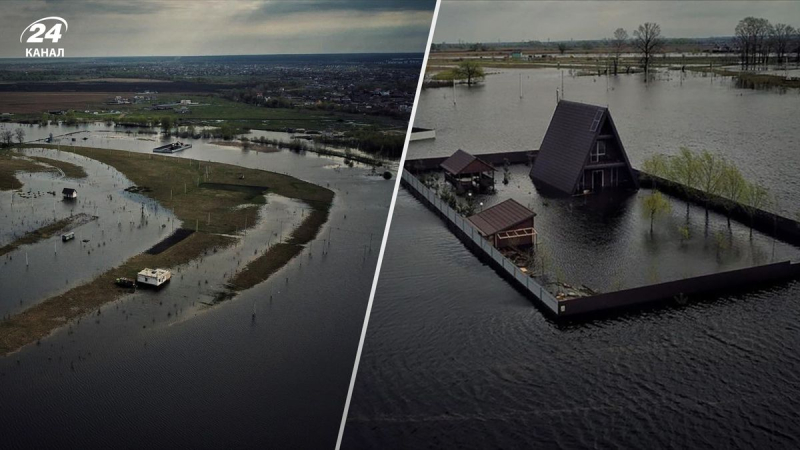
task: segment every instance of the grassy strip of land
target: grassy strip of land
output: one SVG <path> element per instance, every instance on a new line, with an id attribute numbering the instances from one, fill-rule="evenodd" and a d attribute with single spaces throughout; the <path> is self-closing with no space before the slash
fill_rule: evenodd
<path id="1" fill-rule="evenodd" d="M 59 168 L 64 172 L 67 177 L 74 178 L 85 178 L 87 174 L 81 167 L 71 163 L 40 157 L 32 157 L 29 159 L 13 152 L 10 150 L 2 150 L 0 153 L 0 190 L 20 189 L 23 185 L 16 177 L 17 172 L 27 172 L 31 173 L 52 171 L 53 170 L 41 164 L 42 163 Z"/>
<path id="2" fill-rule="evenodd" d="M 262 282 L 279 269 L 289 260 L 293 258 L 301 252 L 306 244 L 315 238 L 321 227 L 327 220 L 330 207 L 316 206 L 312 211 L 293 232 L 291 236 L 287 241 L 273 245 L 266 252 L 250 263 L 242 270 L 236 273 L 229 283 L 232 290 L 237 291 L 248 289 Z"/>
<path id="3" fill-rule="evenodd" d="M 74 288 L 60 295 L 51 298 L 5 320 L 0 323 L 0 354 L 5 355 L 47 336 L 55 329 L 78 317 L 97 311 L 105 304 L 118 299 L 129 291 L 116 288 L 113 283 L 117 277 L 134 277 L 137 272 L 145 267 L 174 267 L 188 262 L 204 255 L 216 247 L 224 247 L 234 242 L 233 238 L 205 233 L 194 233 L 193 235 L 158 255 L 152 255 L 145 253 L 135 256 L 119 266 L 107 271 L 92 281 Z"/>
<path id="4" fill-rule="evenodd" d="M 800 88 L 800 79 L 794 78 L 788 78 L 778 75 L 766 74 L 754 72 L 722 69 L 714 68 L 700 68 L 692 67 L 686 69 L 695 71 L 713 73 L 722 76 L 726 76 L 737 77 L 745 86 L 754 88 L 759 87 L 772 87 L 795 88 Z"/>
<path id="5" fill-rule="evenodd" d="M 251 150 L 268 153 L 274 152 L 278 152 L 281 150 L 273 146 L 265 145 L 254 142 L 232 141 L 223 141 L 218 140 L 209 142 L 211 144 L 229 147 L 233 147 L 238 148 L 245 150 Z"/>
<path id="6" fill-rule="evenodd" d="M 41 240 L 47 239 L 59 233 L 72 223 L 74 217 L 67 217 L 33 231 L 27 233 L 20 238 L 4 246 L 0 247 L 0 256 L 2 256 L 13 251 L 22 246 L 35 243 Z"/>
<path id="7" fill-rule="evenodd" d="M 61 147 L 61 151 L 70 151 L 113 166 L 134 183 L 150 188 L 142 193 L 171 209 L 187 228 L 196 227 L 198 231 L 165 251 L 156 255 L 143 253 L 108 271 L 91 281 L 36 305 L 0 323 L 0 354 L 7 354 L 46 336 L 53 330 L 70 320 L 95 311 L 105 304 L 121 297 L 126 292 L 114 287 L 114 279 L 118 277 L 134 278 L 137 272 L 145 267 L 173 268 L 187 263 L 213 250 L 233 243 L 235 239 L 224 236 L 255 224 L 257 206 L 242 207 L 264 199 L 253 191 L 252 186 L 265 186 L 269 191 L 279 195 L 303 201 L 319 213 L 312 213 L 313 221 L 306 219 L 297 232 L 311 240 L 325 221 L 334 195 L 332 191 L 286 175 L 225 164 L 204 162 L 158 155 L 82 147 Z M 297 253 L 282 253 L 273 257 L 271 263 L 281 267 Z M 277 268 L 264 275 L 255 268 L 252 273 L 263 281 Z M 242 189 L 216 189 L 214 185 L 225 186 L 240 185 Z M 55 148 L 47 145 L 28 145 L 33 148 Z"/>
<path id="8" fill-rule="evenodd" d="M 67 162 L 39 156 L 32 156 L 31 158 L 35 160 L 57 168 L 61 170 L 67 178 L 80 179 L 86 178 L 87 174 L 83 167 Z"/>

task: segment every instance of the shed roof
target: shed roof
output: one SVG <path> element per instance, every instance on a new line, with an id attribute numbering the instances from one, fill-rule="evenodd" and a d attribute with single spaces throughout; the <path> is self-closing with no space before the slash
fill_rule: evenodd
<path id="1" fill-rule="evenodd" d="M 488 171 L 495 171 L 494 167 L 490 164 L 460 149 L 440 164 L 440 166 L 446 171 L 452 174 L 463 174 L 480 173 Z"/>
<path id="2" fill-rule="evenodd" d="M 585 164 L 592 145 L 599 133 L 608 113 L 607 108 L 594 105 L 563 100 L 558 103 L 541 145 L 539 154 L 531 171 L 531 177 L 567 193 L 572 193 Z"/>
<path id="3" fill-rule="evenodd" d="M 507 229 L 536 216 L 536 213 L 512 199 L 508 199 L 500 203 L 471 216 L 467 219 L 486 237 Z"/>
<path id="4" fill-rule="evenodd" d="M 72 188 L 63 188 L 62 193 L 63 194 L 72 194 L 76 192 L 76 190 Z"/>

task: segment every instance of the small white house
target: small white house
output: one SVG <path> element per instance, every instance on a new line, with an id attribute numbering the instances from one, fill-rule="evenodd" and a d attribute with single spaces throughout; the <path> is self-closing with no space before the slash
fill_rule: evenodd
<path id="1" fill-rule="evenodd" d="M 184 99 L 186 100 L 181 100 L 180 103 L 182 105 L 191 105 L 193 101 L 189 100 Z"/>
<path id="2" fill-rule="evenodd" d="M 153 269 L 145 268 L 137 274 L 137 283 L 158 287 L 169 281 L 171 278 L 171 272 L 165 269 Z"/>
<path id="3" fill-rule="evenodd" d="M 64 199 L 73 199 L 77 198 L 77 192 L 75 189 L 69 188 L 63 188 L 62 193 Z"/>

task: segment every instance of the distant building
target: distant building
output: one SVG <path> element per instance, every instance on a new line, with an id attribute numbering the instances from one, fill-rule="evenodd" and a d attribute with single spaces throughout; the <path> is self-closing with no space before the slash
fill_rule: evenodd
<path id="1" fill-rule="evenodd" d="M 192 101 L 190 100 L 180 100 L 180 104 L 183 105 L 191 105 L 192 103 Z"/>
<path id="2" fill-rule="evenodd" d="M 63 188 L 62 193 L 64 199 L 68 199 L 71 200 L 77 198 L 77 192 L 75 189 L 71 188 Z"/>
<path id="3" fill-rule="evenodd" d="M 634 174 L 608 108 L 563 100 L 558 103 L 530 173 L 534 182 L 543 184 L 569 195 L 615 187 L 638 188 L 638 179 Z"/>

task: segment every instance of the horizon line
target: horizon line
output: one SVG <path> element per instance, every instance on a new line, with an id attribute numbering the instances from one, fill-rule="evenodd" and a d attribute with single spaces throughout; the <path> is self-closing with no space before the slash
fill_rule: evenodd
<path id="1" fill-rule="evenodd" d="M 50 60 L 55 61 L 74 58 L 169 58 L 192 57 L 220 57 L 243 56 L 303 56 L 326 55 L 353 55 L 408 54 L 417 54 L 424 55 L 424 50 L 422 51 L 386 51 L 364 52 L 339 52 L 317 53 L 268 53 L 224 54 L 207 54 L 185 55 L 135 55 L 113 56 L 106 55 L 84 56 L 71 56 L 60 58 L 49 58 L 44 60 L 39 58 L 15 57 L 0 56 L 0 60 L 5 59 L 19 59 L 37 61 L 45 61 Z"/>

